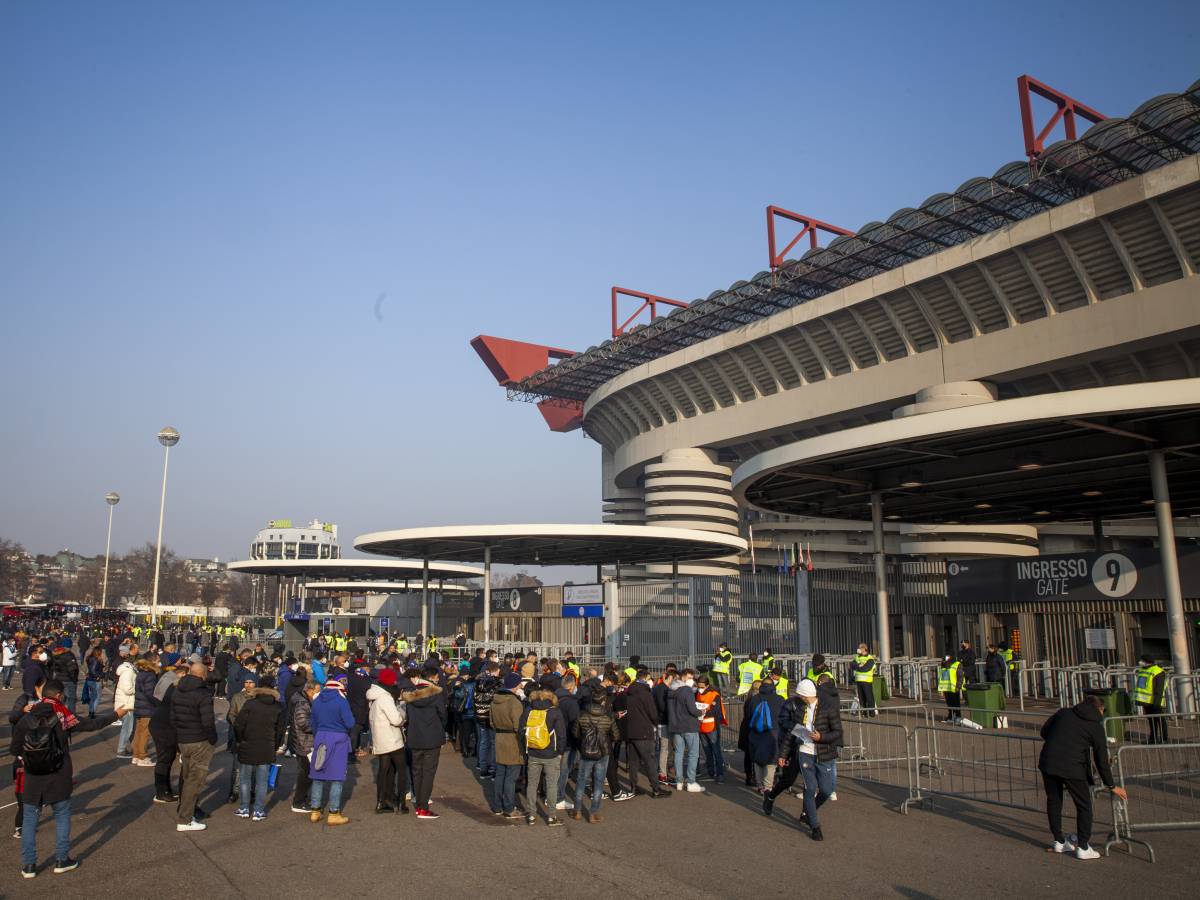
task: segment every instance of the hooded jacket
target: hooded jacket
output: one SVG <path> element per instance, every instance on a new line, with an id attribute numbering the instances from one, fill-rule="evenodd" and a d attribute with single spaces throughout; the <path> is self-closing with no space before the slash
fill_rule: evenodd
<path id="1" fill-rule="evenodd" d="M 526 726 L 531 710 L 541 710 L 546 712 L 546 726 L 550 733 L 550 742 L 546 748 L 537 748 L 527 747 L 526 750 L 530 758 L 550 759 L 560 755 L 568 748 L 568 735 L 565 717 L 558 708 L 558 700 L 553 691 L 547 688 L 539 688 L 532 691 L 529 696 L 529 708 L 523 712 L 519 728 L 519 737 L 524 743 Z"/>
<path id="2" fill-rule="evenodd" d="M 217 741 L 217 734 L 213 706 L 213 695 L 204 680 L 189 674 L 182 677 L 176 686 L 172 696 L 170 718 L 180 745 L 192 743 L 205 742 L 215 745 Z"/>
<path id="3" fill-rule="evenodd" d="M 614 743 L 620 739 L 620 732 L 614 716 L 605 706 L 592 702 L 588 702 L 581 711 L 579 716 L 573 726 L 573 737 L 577 747 L 584 733 L 590 728 L 595 728 L 599 734 L 604 750 L 604 755 L 611 755 Z"/>
<path id="4" fill-rule="evenodd" d="M 563 716 L 566 725 L 568 746 L 572 748 L 577 746 L 573 734 L 573 726 L 581 711 L 578 695 L 572 694 L 564 687 L 560 687 L 554 692 L 557 699 L 558 707 Z"/>
<path id="5" fill-rule="evenodd" d="M 746 705 L 747 743 L 750 755 L 755 763 L 761 765 L 768 765 L 780 758 L 778 742 L 783 699 L 779 697 L 772 682 L 764 681 L 761 685 L 759 691 Z M 748 725 L 754 720 L 757 708 L 764 703 L 770 708 L 772 727 L 768 732 L 758 732 Z"/>
<path id="6" fill-rule="evenodd" d="M 25 658 L 22 667 L 22 690 L 27 694 L 34 694 L 37 682 L 48 678 L 46 664 L 35 658 L 31 656 Z"/>
<path id="7" fill-rule="evenodd" d="M 631 741 L 650 740 L 654 738 L 659 720 L 658 709 L 649 686 L 641 681 L 634 681 L 623 694 L 626 714 L 621 721 L 626 739 Z"/>
<path id="8" fill-rule="evenodd" d="M 305 690 L 294 690 L 289 701 L 290 715 L 290 733 L 289 746 L 293 753 L 299 756 L 307 756 L 313 750 L 312 704 Z M 294 678 L 290 687 L 296 686 Z"/>
<path id="9" fill-rule="evenodd" d="M 114 709 L 127 709 L 132 712 L 135 708 L 136 672 L 135 662 L 126 657 L 118 666 L 116 672 L 117 681 L 114 696 Z"/>
<path id="10" fill-rule="evenodd" d="M 180 673 L 174 669 L 169 669 L 159 678 L 154 691 L 155 708 L 150 723 L 152 732 L 166 730 L 173 733 L 170 716 L 170 709 L 175 689 L 181 677 Z"/>
<path id="11" fill-rule="evenodd" d="M 430 750 L 439 748 L 445 743 L 447 714 L 445 693 L 439 686 L 422 680 L 415 683 L 413 690 L 401 692 L 401 699 L 405 702 L 408 725 L 407 734 L 407 746 L 413 750 Z"/>
<path id="12" fill-rule="evenodd" d="M 843 743 L 843 730 L 840 715 L 840 703 L 836 694 L 832 696 L 818 689 L 818 701 L 811 728 L 820 734 L 820 738 L 814 742 L 817 762 L 828 762 L 837 759 L 837 750 Z M 803 723 L 806 705 L 803 700 L 797 698 L 786 702 L 780 716 L 780 732 L 778 758 L 789 759 L 798 752 L 802 742 L 791 733 L 795 727 Z"/>
<path id="13" fill-rule="evenodd" d="M 406 708 L 382 685 L 372 684 L 365 695 L 369 703 L 369 720 L 372 752 L 376 755 L 388 754 L 405 746 L 403 725 L 406 719 Z"/>
<path id="14" fill-rule="evenodd" d="M 1092 762 L 1106 787 L 1112 787 L 1114 783 L 1110 767 L 1102 714 L 1089 699 L 1072 707 L 1058 710 L 1043 726 L 1040 733 L 1045 742 L 1040 754 L 1039 769 L 1047 775 L 1066 779 L 1083 780 L 1090 784 L 1094 783 Z"/>
<path id="15" fill-rule="evenodd" d="M 702 715 L 696 704 L 694 687 L 688 686 L 682 679 L 677 679 L 669 688 L 667 703 L 668 707 L 668 734 L 699 733 L 699 721 Z"/>
<path id="16" fill-rule="evenodd" d="M 276 750 L 283 741 L 284 731 L 283 708 L 279 701 L 279 695 L 273 688 L 255 688 L 252 695 L 243 705 L 235 721 L 234 727 L 237 740 L 237 759 L 240 764 L 263 765 L 275 762 Z"/>
<path id="17" fill-rule="evenodd" d="M 152 716 L 157 705 L 154 696 L 160 672 L 158 665 L 147 659 L 138 659 L 135 665 L 135 690 L 134 713 L 139 719 Z"/>
<path id="18" fill-rule="evenodd" d="M 67 683 L 78 683 L 80 667 L 74 653 L 67 647 L 56 647 L 50 656 L 49 667 L 52 677 Z"/>
<path id="19" fill-rule="evenodd" d="M 501 685 L 500 679 L 494 675 L 482 675 L 476 679 L 475 698 L 474 696 L 476 720 L 483 727 L 492 727 L 490 719 L 490 710 L 495 696 Z"/>
<path id="20" fill-rule="evenodd" d="M 521 697 L 509 690 L 501 689 L 494 694 L 490 709 L 491 726 L 496 732 L 495 748 L 496 763 L 500 765 L 519 765 L 523 763 L 522 743 L 518 736 L 524 712 L 524 704 Z"/>

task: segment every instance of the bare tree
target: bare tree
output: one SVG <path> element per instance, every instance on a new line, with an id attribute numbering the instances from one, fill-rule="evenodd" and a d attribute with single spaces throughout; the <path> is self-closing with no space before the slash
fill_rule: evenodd
<path id="1" fill-rule="evenodd" d="M 23 599 L 28 595 L 32 587 L 33 575 L 25 549 L 20 543 L 0 538 L 0 599 L 7 601 Z"/>

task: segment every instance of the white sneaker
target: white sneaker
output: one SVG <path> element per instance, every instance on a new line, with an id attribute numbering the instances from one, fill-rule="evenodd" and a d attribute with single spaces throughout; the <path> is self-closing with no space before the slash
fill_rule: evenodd
<path id="1" fill-rule="evenodd" d="M 558 810 L 569 810 L 573 809 L 573 802 L 566 800 L 561 800 L 556 804 L 555 809 Z"/>
<path id="2" fill-rule="evenodd" d="M 831 793 L 828 799 L 831 801 L 835 801 L 838 799 L 836 791 Z"/>
<path id="3" fill-rule="evenodd" d="M 680 782 L 676 782 L 675 787 L 676 791 L 682 791 L 684 788 L 684 784 Z"/>
<path id="4" fill-rule="evenodd" d="M 1052 846 L 1053 853 L 1069 853 L 1074 852 L 1078 849 L 1072 839 L 1074 836 L 1070 836 L 1062 842 L 1055 841 Z"/>
<path id="5" fill-rule="evenodd" d="M 1101 855 L 1098 851 L 1090 847 L 1085 849 L 1085 848 L 1080 847 L 1076 848 L 1075 855 L 1077 859 L 1083 860 L 1098 859 Z"/>
<path id="6" fill-rule="evenodd" d="M 204 823 L 198 822 L 193 819 L 191 822 L 184 824 L 177 824 L 176 828 L 177 832 L 185 832 L 205 830 L 208 826 Z"/>
<path id="7" fill-rule="evenodd" d="M 140 759 L 134 759 L 132 764 L 142 767 L 151 767 L 155 766 L 155 762 L 148 758 L 144 758 Z"/>
<path id="8" fill-rule="evenodd" d="M 705 792 L 706 788 L 694 782 L 690 783 L 686 786 L 686 792 L 698 793 Z"/>

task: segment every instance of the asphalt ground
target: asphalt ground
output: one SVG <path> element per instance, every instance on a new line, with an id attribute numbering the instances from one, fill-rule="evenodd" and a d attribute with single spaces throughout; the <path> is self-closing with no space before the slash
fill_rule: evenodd
<path id="1" fill-rule="evenodd" d="M 1196 831 L 1152 834 L 1158 864 L 1121 853 L 1089 863 L 1046 852 L 1048 835 L 1042 815 L 939 797 L 934 807 L 897 811 L 906 791 L 839 776 L 838 799 L 821 810 L 825 842 L 813 843 L 797 823 L 802 803 L 789 795 L 779 798 L 773 819 L 762 816 L 760 799 L 739 783 L 740 758 L 734 758 L 726 785 L 707 784 L 707 794 L 676 793 L 669 799 L 604 803 L 601 823 L 568 820 L 562 828 L 510 823 L 491 815 L 472 764 L 445 747 L 434 788 L 435 821 L 374 813 L 373 766 L 364 759 L 347 781 L 346 826 L 315 825 L 289 809 L 295 762 L 286 759 L 264 823 L 238 819 L 225 802 L 232 757 L 219 745 L 201 805 L 212 813 L 206 832 L 176 833 L 174 807 L 153 803 L 152 771 L 115 758 L 117 727 L 77 738 L 73 748 L 77 784 L 73 800 L 72 854 L 82 862 L 77 871 L 53 875 L 53 826 L 49 810 L 43 811 L 39 837 L 39 875 L 31 881 L 20 877 L 19 842 L 10 837 L 14 807 L 0 808 L 0 897 L 61 897 L 62 890 L 132 897 L 199 896 L 207 897 L 382 896 L 593 897 L 792 897 L 817 890 L 823 897 L 1104 896 L 1194 896 L 1194 861 L 1200 838 Z M 10 765 L 3 765 L 0 804 L 12 802 Z M 1107 827 L 1099 826 L 1093 840 L 1103 843 Z M 7 749 L 10 729 L 4 724 L 0 737 Z"/>

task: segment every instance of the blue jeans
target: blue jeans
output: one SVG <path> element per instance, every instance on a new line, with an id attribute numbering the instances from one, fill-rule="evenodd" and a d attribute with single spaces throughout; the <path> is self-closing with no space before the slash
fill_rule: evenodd
<path id="1" fill-rule="evenodd" d="M 240 809 L 250 809 L 251 791 L 253 787 L 254 809 L 255 814 L 265 814 L 266 797 L 268 788 L 268 776 L 270 768 L 269 764 L 258 765 L 243 763 L 239 766 L 241 770 L 240 787 Z M 331 804 L 333 801 L 333 796 L 331 791 Z M 340 801 L 340 789 L 338 792 Z"/>
<path id="2" fill-rule="evenodd" d="M 310 790 L 309 805 L 312 810 L 318 810 L 322 808 L 324 789 L 325 785 L 329 785 L 329 799 L 328 812 L 340 812 L 343 786 L 343 781 L 324 781 L 314 780 Z"/>
<path id="3" fill-rule="evenodd" d="M 574 803 L 575 809 L 582 810 L 583 801 L 589 780 L 592 782 L 590 810 L 593 814 L 599 812 L 608 766 L 608 755 L 598 760 L 579 759 L 579 771 L 577 776 Z"/>
<path id="4" fill-rule="evenodd" d="M 491 807 L 493 812 L 513 813 L 516 806 L 516 784 L 523 767 L 519 765 L 512 765 L 496 764 Z"/>
<path id="5" fill-rule="evenodd" d="M 10 686 L 13 673 L 15 667 L 13 665 L 0 667 L 0 673 L 3 677 L 3 687 L 7 690 Z"/>
<path id="6" fill-rule="evenodd" d="M 700 740 L 704 753 L 708 775 L 718 781 L 723 781 L 726 767 L 720 743 L 720 727 L 718 724 L 711 733 L 699 733 Z"/>
<path id="7" fill-rule="evenodd" d="M 136 718 L 131 708 L 120 721 L 121 722 L 118 739 L 117 752 L 118 755 L 129 753 Z"/>
<path id="8" fill-rule="evenodd" d="M 495 731 L 477 722 L 477 767 L 481 772 L 486 774 L 496 767 L 495 760 Z"/>
<path id="9" fill-rule="evenodd" d="M 672 734 L 672 741 L 674 748 L 675 770 L 676 783 L 695 784 L 699 749 L 699 734 L 694 732 L 683 734 Z M 685 771 L 685 749 L 686 751 L 686 774 Z"/>
<path id="10" fill-rule="evenodd" d="M 561 765 L 558 788 L 558 795 L 560 799 L 567 799 L 566 787 L 571 771 L 574 769 L 579 758 L 578 749 L 570 748 L 563 755 L 561 759 Z"/>
<path id="11" fill-rule="evenodd" d="M 77 682 L 63 681 L 63 691 L 62 702 L 73 714 L 76 710 L 78 685 Z"/>
<path id="12" fill-rule="evenodd" d="M 804 801 L 805 813 L 811 828 L 815 829 L 820 827 L 817 811 L 829 798 L 836 789 L 836 760 L 824 763 L 818 762 L 813 755 L 801 753 L 799 757 L 800 770 L 805 783 Z"/>
<path id="13" fill-rule="evenodd" d="M 85 681 L 85 691 L 88 695 L 87 704 L 91 717 L 95 716 L 101 697 L 101 683 L 97 680 L 89 679 Z"/>
<path id="14" fill-rule="evenodd" d="M 25 804 L 23 808 L 23 815 L 21 843 L 22 866 L 37 864 L 36 831 L 41 808 L 32 804 Z M 70 826 L 71 806 L 69 798 L 52 804 L 52 810 L 55 822 L 56 838 L 56 860 L 64 860 L 70 856 Z"/>

